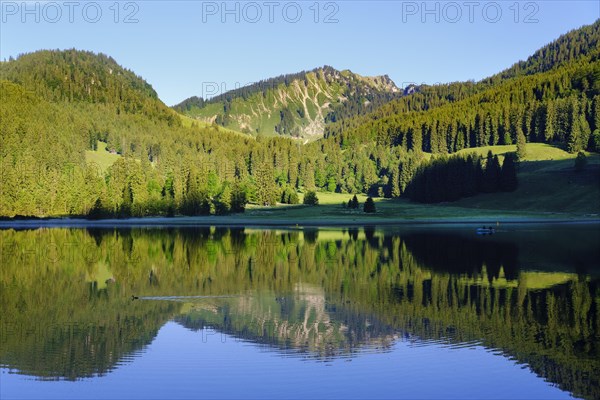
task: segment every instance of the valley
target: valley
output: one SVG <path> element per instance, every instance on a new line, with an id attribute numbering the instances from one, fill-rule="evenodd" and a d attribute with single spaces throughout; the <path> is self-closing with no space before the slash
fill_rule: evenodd
<path id="1" fill-rule="evenodd" d="M 599 212 L 600 86 L 599 22 L 569 32 L 512 67 L 482 81 L 399 88 L 386 76 L 368 78 L 327 66 L 309 71 L 275 77 L 207 99 L 193 97 L 170 109 L 160 100 L 150 84 L 106 55 L 76 50 L 39 51 L 0 63 L 2 190 L 0 194 L 0 214 L 4 217 L 89 217 L 94 219 L 157 216 L 191 216 L 255 214 L 266 222 L 292 214 L 294 220 L 331 215 L 344 219 L 343 209 L 324 204 L 326 198 L 339 205 L 355 195 L 373 198 L 382 217 L 398 220 L 430 215 L 456 215 L 485 213 L 563 213 L 586 216 Z M 314 207 L 297 206 L 305 194 L 315 192 L 322 204 Z M 360 214 L 363 221 L 377 217 Z M 574 171 L 578 156 L 582 164 Z"/>

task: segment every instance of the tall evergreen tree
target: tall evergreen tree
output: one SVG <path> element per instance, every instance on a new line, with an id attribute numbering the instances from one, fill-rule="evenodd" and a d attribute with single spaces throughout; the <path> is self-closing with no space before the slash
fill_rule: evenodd
<path id="1" fill-rule="evenodd" d="M 517 189 L 518 185 L 517 175 L 516 158 L 515 153 L 507 153 L 504 158 L 500 176 L 500 190 L 507 192 L 511 192 Z"/>
<path id="2" fill-rule="evenodd" d="M 524 160 L 527 156 L 527 142 L 524 134 L 521 128 L 517 128 L 517 138 L 516 136 L 517 142 L 516 140 L 517 146 L 517 152 L 516 150 L 517 159 L 520 161 Z"/>
<path id="3" fill-rule="evenodd" d="M 391 185 L 390 194 L 393 198 L 400 197 L 401 194 L 400 181 L 399 177 L 400 173 L 399 171 L 400 167 L 395 165 L 392 169 L 392 171 L 390 179 L 390 187 Z"/>
<path id="4" fill-rule="evenodd" d="M 367 213 L 375 213 L 376 211 L 375 203 L 371 197 L 368 197 L 364 204 L 363 209 L 364 212 Z"/>

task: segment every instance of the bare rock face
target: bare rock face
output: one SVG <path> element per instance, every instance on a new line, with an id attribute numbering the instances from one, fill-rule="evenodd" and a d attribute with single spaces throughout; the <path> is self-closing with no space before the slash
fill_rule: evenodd
<path id="1" fill-rule="evenodd" d="M 287 75 L 269 79 L 224 93 L 208 100 L 195 97 L 188 99 L 174 107 L 179 112 L 208 123 L 216 123 L 231 129 L 253 134 L 290 136 L 310 140 L 322 137 L 327 124 L 335 122 L 340 119 L 367 113 L 395 98 L 402 96 L 402 92 L 387 75 L 368 77 L 364 77 L 349 70 L 339 71 L 327 65 L 310 71 Z"/>

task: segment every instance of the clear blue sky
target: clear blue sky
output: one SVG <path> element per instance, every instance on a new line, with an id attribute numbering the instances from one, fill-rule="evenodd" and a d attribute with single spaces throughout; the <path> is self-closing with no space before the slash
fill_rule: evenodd
<path id="1" fill-rule="evenodd" d="M 390 1 L 347 1 L 321 2 L 305 1 L 208 2 L 204 1 L 146 1 L 124 2 L 107 1 L 87 2 L 60 0 L 56 2 L 31 1 L 0 1 L 0 60 L 41 49 L 78 48 L 107 54 L 151 83 L 165 103 L 172 105 L 190 96 L 206 94 L 207 84 L 214 82 L 226 89 L 274 76 L 313 68 L 327 64 L 339 69 L 348 69 L 363 75 L 387 74 L 401 87 L 411 82 L 432 83 L 481 79 L 508 67 L 569 30 L 592 23 L 600 17 L 600 1 L 458 1 L 454 2 Z M 130 23 L 124 22 L 131 12 Z"/>

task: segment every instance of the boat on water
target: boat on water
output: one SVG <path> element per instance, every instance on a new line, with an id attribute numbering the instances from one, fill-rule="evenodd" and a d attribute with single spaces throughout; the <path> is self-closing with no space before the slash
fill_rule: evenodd
<path id="1" fill-rule="evenodd" d="M 495 229 L 492 227 L 484 227 L 486 226 L 478 228 L 477 227 L 476 233 L 479 235 L 490 235 L 495 233 Z"/>

